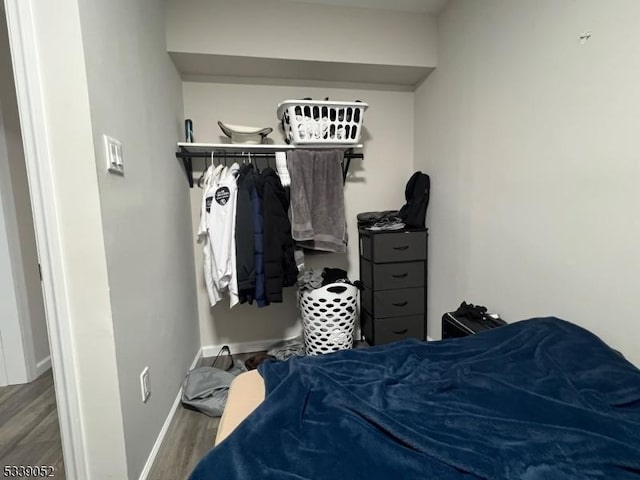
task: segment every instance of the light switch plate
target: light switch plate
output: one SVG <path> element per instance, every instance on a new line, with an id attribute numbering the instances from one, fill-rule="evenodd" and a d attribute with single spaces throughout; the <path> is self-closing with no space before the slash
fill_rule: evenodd
<path id="1" fill-rule="evenodd" d="M 117 140 L 106 135 L 103 135 L 105 150 L 105 156 L 107 164 L 107 170 L 112 173 L 124 176 L 124 167 L 121 143 Z"/>

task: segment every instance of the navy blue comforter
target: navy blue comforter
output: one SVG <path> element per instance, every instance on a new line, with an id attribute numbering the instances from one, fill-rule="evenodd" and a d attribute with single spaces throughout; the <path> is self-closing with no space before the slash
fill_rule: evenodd
<path id="1" fill-rule="evenodd" d="M 383 346 L 262 364 L 260 370 L 267 387 L 267 399 L 233 434 L 205 456 L 193 472 L 190 479 L 331 479 L 526 479 L 640 479 L 640 371 L 591 333 L 568 322 L 549 318 L 526 320 L 469 337 L 428 343 L 410 340 Z"/>

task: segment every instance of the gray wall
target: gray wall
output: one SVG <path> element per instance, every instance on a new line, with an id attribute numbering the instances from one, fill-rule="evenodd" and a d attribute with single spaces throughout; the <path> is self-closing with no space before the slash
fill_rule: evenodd
<path id="1" fill-rule="evenodd" d="M 432 201 L 429 212 L 430 240 L 430 333 L 436 336 L 440 330 L 439 320 L 443 312 L 453 309 L 463 300 L 484 304 L 509 320 L 553 314 L 591 329 L 640 366 L 640 336 L 635 313 L 640 307 L 637 274 L 640 269 L 640 222 L 637 210 L 640 200 L 640 144 L 637 125 L 640 106 L 640 42 L 636 40 L 640 5 L 636 0 L 539 0 L 453 0 L 439 19 L 438 68 L 416 92 L 415 125 L 416 168 L 424 169 L 432 176 Z M 592 38 L 582 45 L 578 35 L 590 31 Z"/>
<path id="2" fill-rule="evenodd" d="M 85 57 L 110 294 L 129 478 L 137 478 L 141 471 L 180 387 L 184 375 L 199 349 L 198 320 L 188 183 L 174 154 L 182 127 L 183 115 L 181 82 L 166 52 L 164 2 L 159 0 L 115 1 L 79 0 L 80 16 Z M 106 173 L 102 133 L 122 141 L 126 176 L 120 177 Z M 139 373 L 149 365 L 152 395 L 144 405 L 140 397 Z"/>

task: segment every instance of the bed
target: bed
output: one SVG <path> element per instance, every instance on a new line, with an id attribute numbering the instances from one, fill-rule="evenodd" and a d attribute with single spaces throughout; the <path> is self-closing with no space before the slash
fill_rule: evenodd
<path id="1" fill-rule="evenodd" d="M 604 479 L 640 479 L 640 371 L 593 334 L 573 324 L 554 318 L 525 320 L 469 337 L 427 343 L 414 340 L 321 356 L 295 358 L 285 362 L 265 362 L 246 382 L 235 380 L 249 390 L 236 389 L 235 381 L 229 399 L 230 407 L 243 398 L 248 404 L 233 422 L 225 410 L 217 446 L 202 459 L 191 474 L 191 480 L 214 479 L 490 479 L 559 480 L 583 478 Z M 250 391 L 262 385 L 263 393 Z"/>

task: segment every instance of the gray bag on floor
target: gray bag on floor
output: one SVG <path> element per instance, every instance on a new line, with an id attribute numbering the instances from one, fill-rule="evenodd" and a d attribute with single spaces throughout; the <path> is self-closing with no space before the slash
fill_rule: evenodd
<path id="1" fill-rule="evenodd" d="M 235 377 L 246 370 L 242 362 L 233 360 L 228 348 L 224 346 L 214 361 L 212 367 L 202 366 L 189 371 L 183 383 L 182 404 L 195 409 L 212 417 L 219 417 L 223 413 L 231 383 Z M 227 364 L 225 369 L 215 366 L 224 362 L 226 356 Z M 224 353 L 225 357 L 220 357 Z"/>
<path id="2" fill-rule="evenodd" d="M 226 402 L 230 385 L 235 376 L 227 372 L 214 367 L 208 367 L 204 366 L 191 370 L 187 375 L 183 384 L 182 403 L 198 410 L 212 417 L 218 417 L 222 415 Z"/>

